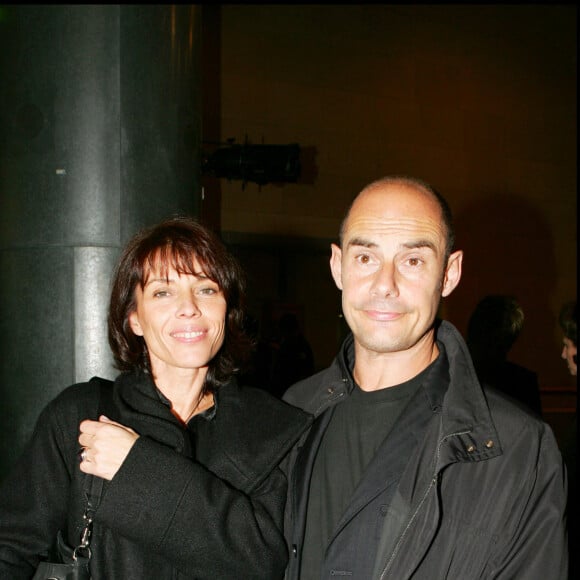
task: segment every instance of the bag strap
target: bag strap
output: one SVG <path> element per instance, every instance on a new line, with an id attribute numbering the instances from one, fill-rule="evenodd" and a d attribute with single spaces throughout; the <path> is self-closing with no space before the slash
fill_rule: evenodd
<path id="1" fill-rule="evenodd" d="M 86 504 L 84 512 L 82 516 L 82 531 L 79 545 L 73 550 L 73 560 L 80 556 L 87 558 L 91 557 L 90 543 L 94 516 L 102 498 L 105 479 L 90 475 L 86 475 L 84 479 L 83 491 L 86 500 Z M 113 409 L 112 386 L 112 382 L 95 376 L 92 381 L 99 381 L 99 399 L 97 416 L 104 414 L 109 416 L 109 411 Z"/>
<path id="2" fill-rule="evenodd" d="M 82 516 L 82 531 L 79 545 L 73 550 L 73 560 L 80 556 L 87 558 L 91 557 L 90 543 L 91 539 L 94 516 L 101 501 L 104 483 L 104 479 L 90 475 L 86 475 L 83 489 L 85 495 L 86 503 L 84 512 Z"/>
<path id="3" fill-rule="evenodd" d="M 113 400 L 113 381 L 108 380 L 100 377 L 94 377 L 90 380 L 99 383 L 99 393 L 98 416 L 105 415 L 112 419 L 116 419 L 116 409 Z"/>

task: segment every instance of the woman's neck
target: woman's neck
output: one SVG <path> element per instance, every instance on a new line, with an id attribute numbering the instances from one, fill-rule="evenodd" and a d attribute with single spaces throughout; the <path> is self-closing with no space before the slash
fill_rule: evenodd
<path id="1" fill-rule="evenodd" d="M 212 394 L 204 393 L 204 387 L 208 368 L 193 369 L 182 369 L 169 373 L 154 373 L 154 381 L 156 385 L 163 394 L 171 403 L 171 411 L 182 423 L 186 424 L 193 416 L 206 410 L 212 406 L 214 402 Z"/>

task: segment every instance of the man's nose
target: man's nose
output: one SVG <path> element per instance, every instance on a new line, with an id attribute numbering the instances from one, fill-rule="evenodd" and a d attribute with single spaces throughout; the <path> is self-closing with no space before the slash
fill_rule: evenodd
<path id="1" fill-rule="evenodd" d="M 398 291 L 396 277 L 396 270 L 395 265 L 389 262 L 386 262 L 381 264 L 375 273 L 372 285 L 371 292 L 372 294 L 380 297 L 391 296 L 398 296 Z"/>

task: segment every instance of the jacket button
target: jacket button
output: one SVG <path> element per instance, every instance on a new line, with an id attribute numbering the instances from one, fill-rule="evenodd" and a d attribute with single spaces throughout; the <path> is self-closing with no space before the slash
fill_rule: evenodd
<path id="1" fill-rule="evenodd" d="M 334 393 L 334 387 L 328 387 L 327 391 L 329 395 Z"/>
<path id="2" fill-rule="evenodd" d="M 294 543 L 292 546 L 292 555 L 295 557 L 297 557 L 297 547 Z"/>
<path id="3" fill-rule="evenodd" d="M 475 451 L 475 447 L 474 445 L 470 445 L 467 447 L 467 451 L 470 453 L 474 452 Z"/>
<path id="4" fill-rule="evenodd" d="M 485 443 L 485 447 L 489 449 L 493 448 L 494 444 L 493 440 L 489 440 Z"/>

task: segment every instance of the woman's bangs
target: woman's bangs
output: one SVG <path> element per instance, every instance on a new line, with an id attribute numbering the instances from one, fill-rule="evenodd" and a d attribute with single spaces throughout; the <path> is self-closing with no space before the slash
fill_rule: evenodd
<path id="1" fill-rule="evenodd" d="M 145 285 L 152 271 L 163 277 L 167 278 L 170 269 L 174 269 L 179 275 L 197 275 L 202 274 L 213 280 L 213 277 L 205 265 L 196 254 L 190 248 L 178 243 L 171 243 L 158 248 L 149 254 L 144 262 L 142 284 Z M 202 271 L 196 268 L 196 260 Z"/>

